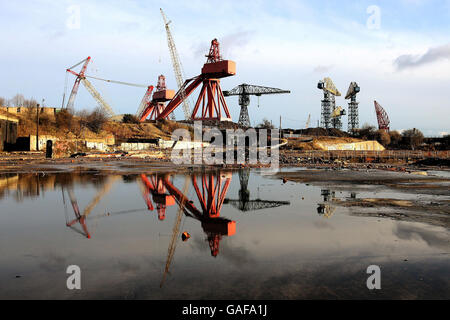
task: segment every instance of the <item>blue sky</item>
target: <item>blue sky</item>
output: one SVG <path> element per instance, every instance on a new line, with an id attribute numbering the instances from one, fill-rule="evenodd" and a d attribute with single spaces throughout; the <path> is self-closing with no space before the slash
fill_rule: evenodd
<path id="1" fill-rule="evenodd" d="M 442 132 L 449 132 L 450 100 L 447 92 L 450 86 L 450 0 L 348 1 L 116 1 L 51 1 L 47 0 L 23 1 L 0 1 L 0 35 L 2 46 L 0 53 L 0 65 L 3 75 L 0 79 L 0 96 L 10 98 L 18 92 L 38 100 L 45 98 L 48 105 L 60 107 L 64 89 L 65 69 L 90 55 L 94 62 L 87 72 L 92 75 L 116 80 L 146 84 L 155 84 L 159 74 L 166 75 L 168 87 L 176 87 L 161 16 L 159 10 L 161 6 L 172 22 L 171 27 L 187 78 L 198 75 L 205 60 L 205 55 L 213 38 L 218 38 L 224 58 L 237 61 L 237 75 L 222 80 L 222 89 L 230 89 L 241 83 L 269 86 L 292 90 L 290 95 L 262 96 L 257 107 L 257 99 L 253 97 L 249 111 L 252 123 L 259 123 L 264 117 L 278 123 L 280 114 L 283 119 L 283 127 L 303 127 L 309 114 L 315 124 L 319 119 L 322 94 L 316 87 L 318 80 L 330 76 L 344 96 L 351 81 L 356 81 L 360 86 L 360 123 L 377 124 L 372 100 L 376 100 L 388 111 L 393 129 L 419 128 L 427 135 L 437 135 Z M 116 113 L 134 113 L 146 89 L 107 84 L 92 80 L 94 85 L 111 105 Z M 96 103 L 82 87 L 75 105 L 77 109 L 93 109 Z M 72 5 L 80 9 L 80 28 L 70 28 Z M 239 114 L 238 98 L 226 98 L 233 117 L 237 121 Z M 338 96 L 337 104 L 347 107 L 347 101 Z M 379 20 L 374 20 L 374 5 L 379 11 Z M 176 112 L 178 120 L 184 117 L 180 107 Z M 69 88 L 75 79 L 71 76 L 69 80 Z"/>

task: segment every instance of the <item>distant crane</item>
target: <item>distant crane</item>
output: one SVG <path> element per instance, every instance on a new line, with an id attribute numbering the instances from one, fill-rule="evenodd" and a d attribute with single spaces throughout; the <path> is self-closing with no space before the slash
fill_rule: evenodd
<path id="1" fill-rule="evenodd" d="M 360 92 L 360 88 L 356 82 L 351 82 L 349 88 L 345 97 L 346 100 L 350 99 L 349 106 L 348 127 L 348 132 L 352 132 L 358 129 L 359 129 L 359 121 L 358 108 L 359 102 L 356 102 L 356 95 Z"/>
<path id="2" fill-rule="evenodd" d="M 346 114 L 346 112 L 341 106 L 337 106 L 332 112 L 330 116 L 331 118 L 332 124 L 334 119 L 341 117 L 341 116 Z M 333 127 L 335 127 L 334 125 Z"/>
<path id="3" fill-rule="evenodd" d="M 250 95 L 260 96 L 270 94 L 278 94 L 289 93 L 291 91 L 274 88 L 245 84 L 246 83 L 239 85 L 231 90 L 222 92 L 225 97 L 230 96 L 239 96 L 239 104 L 241 108 L 239 119 L 239 124 L 245 127 L 250 127 L 250 120 L 248 112 L 248 107 L 250 103 Z"/>
<path id="4" fill-rule="evenodd" d="M 379 129 L 380 130 L 390 131 L 390 121 L 388 116 L 386 112 L 377 102 L 378 101 L 374 101 L 375 109 L 376 112 Z"/>
<path id="5" fill-rule="evenodd" d="M 309 113 L 308 118 L 305 125 L 305 129 L 308 129 L 310 125 L 311 117 L 311 113 L 310 115 Z"/>
<path id="6" fill-rule="evenodd" d="M 78 63 L 70 68 L 66 69 L 66 85 L 67 83 L 67 74 L 70 73 L 76 76 L 76 79 L 67 104 L 66 108 L 73 113 L 74 111 L 74 104 L 77 93 L 79 88 L 79 84 L 82 83 L 98 104 L 102 109 L 109 117 L 113 117 L 115 114 L 111 107 L 103 98 L 100 94 L 94 87 L 86 78 L 90 78 L 107 82 L 136 87 L 147 88 L 150 90 L 150 86 L 125 82 L 120 81 L 110 80 L 100 78 L 86 75 L 86 70 L 88 65 L 91 60 L 91 57 L 87 57 L 87 58 Z M 78 73 L 72 70 L 83 63 L 82 70 Z M 65 92 L 64 92 L 62 105 L 64 109 L 65 97 Z"/>
<path id="7" fill-rule="evenodd" d="M 175 43 L 170 30 L 169 25 L 172 21 L 167 21 L 167 18 L 164 13 L 160 7 L 161 14 L 163 18 L 166 31 L 167 35 L 167 40 L 169 49 L 171 56 L 173 66 L 176 80 L 177 81 L 178 89 L 182 89 L 180 93 L 183 103 L 183 109 L 186 121 L 191 119 L 191 110 L 189 102 L 186 98 L 186 94 L 183 85 L 184 82 L 183 77 L 183 71 L 182 67 L 175 44 Z"/>
<path id="8" fill-rule="evenodd" d="M 148 97 L 144 96 L 143 102 L 140 104 L 144 103 L 143 108 L 139 108 L 137 116 L 140 122 L 144 121 L 148 118 L 151 120 L 156 120 L 163 111 L 165 107 L 165 102 L 170 101 L 175 96 L 175 91 L 167 89 L 164 75 L 160 75 L 158 78 L 158 83 L 155 91 L 150 101 Z M 170 116 L 172 121 L 174 119 L 174 112 L 164 118 L 168 120 Z"/>
<path id="9" fill-rule="evenodd" d="M 342 128 L 342 124 L 339 117 L 331 118 L 331 113 L 336 109 L 335 100 L 335 96 L 341 96 L 341 94 L 335 86 L 331 79 L 332 78 L 327 77 L 323 79 L 325 80 L 320 80 L 317 86 L 317 88 L 323 90 L 324 97 L 322 101 L 321 120 L 321 127 L 326 129 L 331 128 L 331 124 L 333 123 L 333 127 L 340 129 Z"/>

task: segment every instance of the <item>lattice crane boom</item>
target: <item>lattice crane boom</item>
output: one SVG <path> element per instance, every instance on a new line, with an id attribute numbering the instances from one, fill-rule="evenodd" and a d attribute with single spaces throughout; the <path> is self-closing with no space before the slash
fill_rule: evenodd
<path id="1" fill-rule="evenodd" d="M 169 25 L 172 21 L 167 21 L 167 17 L 165 16 L 164 11 L 160 9 L 163 19 L 166 31 L 167 36 L 167 40 L 170 53 L 175 76 L 177 83 L 178 89 L 182 89 L 184 84 L 183 75 L 183 71 L 180 59 L 176 48 L 175 43 L 170 30 Z M 185 120 L 190 120 L 191 116 L 191 110 L 190 106 L 189 101 L 186 97 L 185 91 L 181 90 L 180 94 L 182 98 L 183 104 L 183 109 L 185 117 Z"/>
<path id="2" fill-rule="evenodd" d="M 381 105 L 376 102 L 378 101 L 374 101 L 375 109 L 377 117 L 378 124 L 379 126 L 379 130 L 383 130 L 388 131 L 390 130 L 390 121 L 388 116 L 386 112 L 382 107 Z"/>
<path id="3" fill-rule="evenodd" d="M 244 83 L 228 91 L 223 91 L 225 97 L 226 96 L 236 96 L 245 94 L 250 95 L 254 95 L 259 96 L 265 94 L 279 94 L 290 93 L 290 91 L 281 89 L 261 86 L 256 85 L 252 85 L 246 84 Z"/>
<path id="4" fill-rule="evenodd" d="M 139 119 L 141 119 L 144 111 L 147 107 L 151 100 L 152 93 L 154 88 L 154 86 L 148 86 L 147 90 L 144 96 L 141 101 L 141 102 L 136 113 L 136 117 Z"/>
<path id="5" fill-rule="evenodd" d="M 86 88 L 97 102 L 102 109 L 106 112 L 109 117 L 113 117 L 115 114 L 110 106 L 101 96 L 98 92 L 86 78 L 82 78 L 81 81 Z"/>

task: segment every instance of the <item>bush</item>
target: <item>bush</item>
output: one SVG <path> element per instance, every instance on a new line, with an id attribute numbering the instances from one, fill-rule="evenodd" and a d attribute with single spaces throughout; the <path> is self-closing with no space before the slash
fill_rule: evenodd
<path id="1" fill-rule="evenodd" d="M 419 130 L 415 128 L 404 131 L 402 134 L 402 143 L 407 146 L 414 150 L 423 143 L 424 139 L 424 137 L 423 133 Z"/>
<path id="2" fill-rule="evenodd" d="M 39 125 L 46 126 L 47 126 L 51 123 L 51 119 L 50 119 L 49 115 L 45 114 L 40 114 L 39 117 Z"/>
<path id="3" fill-rule="evenodd" d="M 134 115 L 130 114 L 125 114 L 123 117 L 122 122 L 125 123 L 137 124 L 140 123 L 138 118 Z"/>
<path id="4" fill-rule="evenodd" d="M 377 138 L 377 132 L 375 127 L 368 124 L 364 124 L 361 129 L 360 129 L 356 132 L 355 133 L 355 137 L 365 140 L 373 140 Z"/>
<path id="5" fill-rule="evenodd" d="M 397 131 L 390 131 L 389 133 L 391 142 L 390 143 L 390 147 L 397 148 L 399 148 L 401 143 L 402 138 L 401 134 Z"/>
<path id="6" fill-rule="evenodd" d="M 387 147 L 391 142 L 390 134 L 387 131 L 383 130 L 377 130 L 375 136 L 376 134 L 376 140 L 385 147 Z"/>
<path id="7" fill-rule="evenodd" d="M 87 116 L 86 123 L 86 127 L 88 128 L 95 133 L 99 133 L 102 129 L 104 124 L 106 123 L 108 118 L 107 117 L 104 111 L 99 108 L 95 110 Z"/>
<path id="8" fill-rule="evenodd" d="M 70 129 L 72 126 L 73 117 L 72 113 L 69 110 L 65 109 L 60 110 L 62 111 L 57 112 L 55 116 L 56 122 L 56 126 L 59 128 L 65 128 Z"/>

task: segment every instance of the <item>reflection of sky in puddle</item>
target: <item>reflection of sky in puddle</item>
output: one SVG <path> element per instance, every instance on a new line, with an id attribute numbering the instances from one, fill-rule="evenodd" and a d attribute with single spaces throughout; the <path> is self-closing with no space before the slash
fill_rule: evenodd
<path id="1" fill-rule="evenodd" d="M 345 208 L 337 207 L 325 214 L 318 214 L 318 205 L 330 203 L 323 196 L 326 188 L 278 180 L 256 174 L 250 174 L 247 188 L 243 188 L 241 176 L 234 172 L 219 217 L 237 222 L 235 233 L 213 224 L 216 217 L 183 216 L 180 225 L 180 232 L 189 232 L 193 238 L 184 243 L 178 236 L 174 256 L 166 283 L 160 288 L 173 228 L 178 210 L 178 199 L 166 208 L 165 219 L 159 220 L 155 202 L 171 204 L 170 200 L 148 193 L 155 210 L 149 211 L 142 195 L 142 180 L 140 176 L 87 176 L 73 180 L 70 176 L 65 179 L 73 182 L 73 192 L 81 214 L 106 184 L 110 187 L 86 219 L 86 225 L 92 237 L 87 240 L 79 223 L 73 225 L 79 232 L 65 226 L 66 222 L 75 218 L 66 184 L 64 191 L 65 208 L 61 189 L 54 176 L 41 178 L 38 189 L 35 177 L 30 178 L 34 183 L 16 183 L 14 175 L 8 178 L 11 185 L 2 191 L 4 197 L 0 201 L 0 297 L 35 297 L 200 298 L 269 298 L 328 297 L 329 292 L 350 297 L 370 297 L 365 286 L 365 270 L 369 264 L 379 264 L 392 271 L 386 278 L 401 282 L 401 287 L 415 284 L 417 271 L 435 284 L 422 287 L 431 295 L 446 287 L 448 262 L 449 247 L 447 230 L 418 223 L 399 222 L 387 219 L 350 216 Z M 81 266 L 83 277 L 83 290 L 77 294 L 65 290 L 65 269 L 70 263 Z M 187 197 L 199 212 L 205 214 L 189 176 Z M 174 190 L 183 191 L 185 176 L 177 175 L 168 179 Z M 366 191 L 355 195 L 359 197 L 397 197 L 391 193 Z M 216 244 L 217 256 L 213 257 L 211 245 L 207 239 L 220 233 Z M 350 192 L 335 191 L 334 196 L 338 198 L 351 197 Z M 276 205 L 280 201 L 281 206 L 251 211 L 238 210 Z M 33 195 L 39 191 L 39 197 L 25 197 L 18 203 L 17 194 Z M 354 289 L 345 291 L 346 281 L 356 281 Z M 405 292 L 392 289 L 387 294 L 404 296 Z M 197 179 L 200 194 L 203 188 L 201 175 Z M 406 270 L 402 264 L 406 258 L 409 264 Z M 443 278 L 445 282 L 440 284 L 434 280 Z M 398 197 L 409 198 L 404 192 Z M 317 286 L 327 288 L 317 292 Z M 166 188 L 164 193 L 168 195 L 172 192 Z M 221 185 L 225 184 L 225 175 Z"/>

